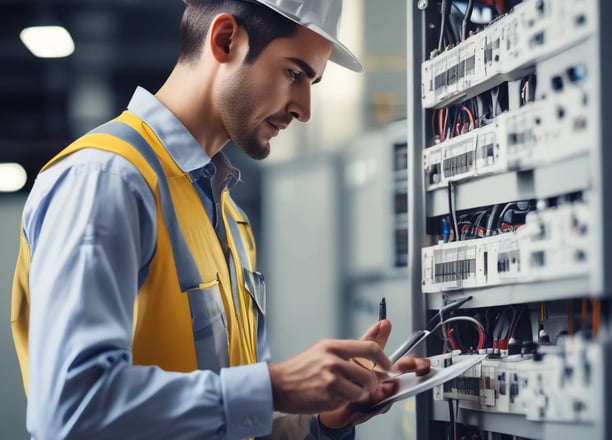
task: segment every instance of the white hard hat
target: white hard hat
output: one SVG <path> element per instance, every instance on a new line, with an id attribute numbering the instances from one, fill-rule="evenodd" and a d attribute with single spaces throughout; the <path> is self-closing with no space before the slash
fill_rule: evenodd
<path id="1" fill-rule="evenodd" d="M 294 22 L 307 28 L 325 38 L 333 44 L 333 48 L 329 60 L 353 71 L 361 72 L 363 67 L 354 54 L 337 39 L 342 8 L 342 0 L 241 0 L 253 3 L 258 3 L 266 6 Z M 187 4 L 189 0 L 182 0 Z"/>
<path id="2" fill-rule="evenodd" d="M 254 0 L 270 8 L 296 23 L 301 25 L 322 36 L 333 44 L 333 49 L 329 60 L 354 71 L 361 72 L 363 67 L 354 54 L 344 45 L 337 38 L 340 22 L 342 7 L 342 0 Z"/>

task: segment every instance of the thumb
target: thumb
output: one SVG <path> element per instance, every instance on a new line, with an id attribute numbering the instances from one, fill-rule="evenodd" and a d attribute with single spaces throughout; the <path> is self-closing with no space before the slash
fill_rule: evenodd
<path id="1" fill-rule="evenodd" d="M 362 335 L 361 340 L 375 341 L 383 350 L 386 345 L 391 331 L 391 322 L 385 319 L 376 322 Z"/>

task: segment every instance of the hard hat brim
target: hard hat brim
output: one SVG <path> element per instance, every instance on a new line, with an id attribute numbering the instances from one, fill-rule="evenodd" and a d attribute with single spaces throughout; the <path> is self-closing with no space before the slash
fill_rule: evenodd
<path id="1" fill-rule="evenodd" d="M 362 72 L 364 69 L 362 65 L 354 54 L 344 45 L 334 37 L 324 30 L 315 24 L 311 23 L 304 23 L 297 18 L 275 7 L 274 5 L 264 1 L 259 3 L 271 9 L 299 25 L 303 26 L 321 36 L 333 44 L 333 48 L 329 60 L 343 67 L 356 72 Z"/>
<path id="2" fill-rule="evenodd" d="M 304 26 L 310 30 L 322 36 L 333 44 L 332 52 L 329 59 L 333 62 L 352 71 L 358 72 L 362 72 L 364 69 L 362 65 L 357 58 L 349 49 L 336 39 L 315 25 L 305 25 L 301 23 L 297 23 Z M 295 20 L 291 20 L 293 21 L 298 22 Z"/>

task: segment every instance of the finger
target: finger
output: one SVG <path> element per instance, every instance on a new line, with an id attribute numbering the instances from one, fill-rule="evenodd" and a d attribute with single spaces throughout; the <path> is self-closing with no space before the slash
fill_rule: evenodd
<path id="1" fill-rule="evenodd" d="M 423 376 L 429 373 L 431 368 L 430 365 L 431 364 L 430 359 L 426 358 L 415 358 L 416 366 L 415 370 L 417 376 Z"/>
<path id="2" fill-rule="evenodd" d="M 381 384 L 374 392 L 370 394 L 369 398 L 366 400 L 350 404 L 349 407 L 353 412 L 368 416 L 367 418 L 371 417 L 385 411 L 387 411 L 392 404 L 392 402 L 386 404 L 382 406 L 377 405 L 378 403 L 395 394 L 399 388 L 399 384 L 396 382 L 386 382 Z M 360 419 L 359 415 L 356 416 Z"/>
<path id="3" fill-rule="evenodd" d="M 412 356 L 404 356 L 397 361 L 392 367 L 392 371 L 398 371 L 402 373 L 415 372 L 417 376 L 422 376 L 427 374 L 430 370 L 430 360 L 427 358 L 420 358 Z"/>
<path id="4" fill-rule="evenodd" d="M 333 398 L 347 402 L 360 403 L 367 403 L 368 406 L 385 398 L 389 390 L 393 390 L 399 385 L 395 383 L 386 384 L 381 381 L 373 370 L 368 370 L 358 366 L 350 364 L 339 368 L 336 379 L 329 390 Z"/>
<path id="5" fill-rule="evenodd" d="M 345 402 L 352 402 L 360 400 L 369 393 L 359 384 L 344 377 L 338 377 L 330 388 L 329 391 L 335 400 Z"/>
<path id="6" fill-rule="evenodd" d="M 415 371 L 417 366 L 416 358 L 413 356 L 404 356 L 400 358 L 393 364 L 392 369 L 394 371 L 398 371 L 404 373 Z"/>
<path id="7" fill-rule="evenodd" d="M 390 403 L 384 406 L 380 409 L 380 413 L 383 414 L 387 413 L 390 408 L 392 407 L 392 403 Z"/>
<path id="8" fill-rule="evenodd" d="M 379 381 L 376 374 L 373 370 L 363 367 L 352 360 L 338 366 L 339 370 L 337 370 L 339 375 L 348 380 L 362 387 L 365 392 L 369 393 L 375 390 Z"/>
<path id="9" fill-rule="evenodd" d="M 352 361 L 356 363 L 362 367 L 367 369 L 370 370 L 374 368 L 375 367 L 375 363 L 374 362 L 364 358 L 352 358 Z"/>
<path id="10" fill-rule="evenodd" d="M 361 340 L 366 340 L 375 341 L 381 348 L 385 347 L 391 332 L 391 322 L 385 319 L 376 322 L 362 335 Z"/>
<path id="11" fill-rule="evenodd" d="M 352 358 L 364 358 L 373 362 L 383 370 L 387 370 L 391 368 L 391 363 L 379 345 L 373 341 L 349 340 L 335 340 L 329 350 L 338 356 L 348 360 Z"/>
<path id="12" fill-rule="evenodd" d="M 377 368 L 372 369 L 372 370 L 376 375 L 378 381 L 381 382 L 387 381 L 391 379 L 393 379 L 400 375 L 402 373 L 396 372 L 386 371 L 380 370 Z"/>

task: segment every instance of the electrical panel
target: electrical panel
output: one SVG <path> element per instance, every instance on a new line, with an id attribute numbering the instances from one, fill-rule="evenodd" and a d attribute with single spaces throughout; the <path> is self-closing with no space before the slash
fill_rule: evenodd
<path id="1" fill-rule="evenodd" d="M 341 192 L 338 223 L 344 251 L 342 256 L 343 278 L 342 292 L 344 337 L 359 338 L 379 317 L 379 305 L 383 297 L 388 305 L 387 316 L 393 323 L 393 331 L 389 338 L 388 347 L 399 346 L 411 330 L 411 320 L 405 318 L 403 311 L 411 307 L 410 298 L 404 293 L 408 277 L 407 267 L 409 245 L 408 236 L 408 186 L 413 177 L 408 171 L 407 120 L 400 120 L 378 128 L 373 128 L 351 140 L 341 152 L 340 160 Z M 376 417 L 356 427 L 356 438 L 369 439 L 378 437 L 392 439 L 403 438 L 406 432 L 403 420 L 407 417 L 406 401 L 391 408 L 385 417 Z"/>
<path id="2" fill-rule="evenodd" d="M 535 63 L 548 58 L 597 33 L 598 18 L 596 3 L 589 0 L 537 0 L 520 3 L 483 29 L 474 33 L 452 47 L 435 49 L 432 58 L 422 63 L 422 101 L 425 108 L 443 107 L 458 101 L 464 101 L 492 88 L 510 79 L 518 79 L 533 68 Z"/>
<path id="3" fill-rule="evenodd" d="M 461 376 L 435 388 L 432 397 L 437 400 L 455 400 L 459 407 L 483 411 L 521 415 L 528 420 L 576 423 L 593 423 L 599 419 L 599 410 L 597 401 L 591 397 L 598 393 L 597 384 L 602 382 L 602 371 L 599 367 L 603 362 L 601 347 L 597 344 L 590 344 L 578 339 L 565 346 L 546 351 L 540 350 L 539 356 L 532 354 L 520 354 L 492 357 L 473 367 Z M 442 367 L 450 361 L 459 361 L 464 356 L 459 350 L 454 354 L 432 356 L 432 365 Z"/>
<path id="4" fill-rule="evenodd" d="M 610 334 L 610 239 L 606 226 L 612 203 L 606 160 L 608 156 L 605 134 L 610 114 L 608 92 L 611 6 L 602 0 L 505 0 L 459 1 L 443 0 L 408 2 L 408 114 L 413 116 L 408 125 L 408 170 L 413 177 L 408 198 L 408 263 L 413 307 L 425 312 L 421 319 L 413 309 L 414 330 L 426 328 L 435 318 L 443 323 L 421 351 L 439 368 L 467 356 L 487 354 L 484 360 L 460 376 L 436 388 L 416 405 L 419 439 L 529 439 L 612 438 L 611 412 L 607 397 L 612 389 L 606 373 L 612 366 Z"/>
<path id="5" fill-rule="evenodd" d="M 346 238 L 346 251 L 345 264 L 348 278 L 356 281 L 391 275 L 405 276 L 408 256 L 408 185 L 406 120 L 400 120 L 378 129 L 373 129 L 351 141 L 344 151 L 342 157 L 343 203 L 341 207 Z"/>

